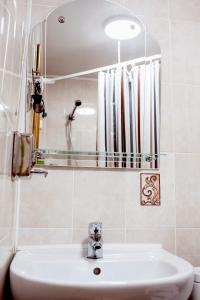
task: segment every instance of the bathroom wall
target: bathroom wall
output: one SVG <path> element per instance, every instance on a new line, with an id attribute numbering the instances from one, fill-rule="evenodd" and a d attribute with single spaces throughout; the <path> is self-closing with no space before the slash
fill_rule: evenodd
<path id="1" fill-rule="evenodd" d="M 183 0 L 124 0 L 118 1 L 126 6 L 137 16 L 146 23 L 149 30 L 153 33 L 160 44 L 162 53 L 162 108 L 161 149 L 164 154 L 161 159 L 161 207 L 141 207 L 140 202 L 139 173 L 131 171 L 68 170 L 49 170 L 49 175 L 46 179 L 36 176 L 23 182 L 21 192 L 21 201 L 19 239 L 19 245 L 34 244 L 45 244 L 83 242 L 87 236 L 87 222 L 100 219 L 103 223 L 105 242 L 151 242 L 162 243 L 164 247 L 191 261 L 195 266 L 200 264 L 199 254 L 200 250 L 200 158 L 200 121 L 199 116 L 200 104 L 199 100 L 200 88 L 200 3 L 194 0 L 189 1 Z M 64 1 L 45 0 L 41 1 L 34 0 L 33 9 L 33 24 L 43 17 L 57 5 Z"/>
<path id="2" fill-rule="evenodd" d="M 52 84 L 46 85 L 46 109 L 48 112 L 48 117 L 42 120 L 43 125 L 40 131 L 40 148 L 49 149 L 71 150 L 90 151 L 96 151 L 96 130 L 97 116 L 96 112 L 98 87 L 97 79 L 93 78 L 77 78 L 75 79 L 67 79 L 59 81 L 56 81 Z M 80 99 L 82 102 L 81 106 L 77 108 L 74 121 L 70 122 L 68 118 L 74 108 L 76 99 Z M 85 108 L 88 107 L 94 109 L 94 114 L 90 115 L 82 115 L 78 114 L 79 109 Z"/>
<path id="3" fill-rule="evenodd" d="M 22 99 L 22 94 L 23 82 L 22 78 L 23 68 L 23 58 L 25 51 L 25 44 L 28 26 L 27 20 L 28 6 L 29 1 L 23 1 L 20 5 L 20 1 L 10 0 L 11 1 L 0 0 L 0 297 L 1 299 L 2 288 L 7 265 L 11 257 L 14 245 L 14 239 L 15 229 L 14 224 L 17 200 L 16 193 L 18 185 L 18 182 L 12 182 L 10 174 L 11 174 L 11 162 L 12 140 L 12 132 L 19 128 L 20 99 Z"/>

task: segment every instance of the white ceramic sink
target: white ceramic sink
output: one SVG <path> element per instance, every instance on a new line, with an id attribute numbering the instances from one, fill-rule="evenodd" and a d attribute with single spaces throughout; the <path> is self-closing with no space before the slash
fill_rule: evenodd
<path id="1" fill-rule="evenodd" d="M 5 284 L 6 277 L 9 269 L 9 266 L 13 256 L 11 249 L 10 249 L 6 247 L 0 247 L 0 300 L 4 299 L 3 294 L 4 294 Z"/>
<path id="2" fill-rule="evenodd" d="M 193 267 L 186 261 L 164 250 L 158 245 L 129 245 L 104 245 L 104 258 L 95 260 L 86 258 L 86 249 L 82 249 L 76 245 L 66 247 L 48 248 L 50 247 L 42 248 L 37 247 L 31 248 L 25 248 L 17 253 L 11 265 L 10 271 L 11 287 L 13 296 L 15 300 L 36 300 L 40 299 L 47 300 L 148 300 L 187 300 L 191 292 L 193 284 Z M 101 273 L 97 275 L 93 272 Z"/>

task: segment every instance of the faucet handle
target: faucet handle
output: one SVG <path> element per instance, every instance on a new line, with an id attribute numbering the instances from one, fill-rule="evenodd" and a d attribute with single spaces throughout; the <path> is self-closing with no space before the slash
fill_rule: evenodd
<path id="1" fill-rule="evenodd" d="M 90 222 L 88 228 L 89 235 L 88 240 L 88 258 L 94 258 L 92 259 L 102 258 L 103 256 L 103 247 L 102 242 L 103 244 L 102 235 L 102 223 L 100 222 Z"/>
<path id="2" fill-rule="evenodd" d="M 101 238 L 102 228 L 102 223 L 100 222 L 91 222 L 90 224 L 89 222 L 88 230 L 89 236 L 92 238 L 96 237 Z"/>

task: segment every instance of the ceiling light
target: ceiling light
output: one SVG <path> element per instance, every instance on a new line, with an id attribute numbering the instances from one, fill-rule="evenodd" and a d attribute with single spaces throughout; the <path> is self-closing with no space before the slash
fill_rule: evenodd
<path id="1" fill-rule="evenodd" d="M 141 31 L 141 29 L 139 25 L 132 20 L 130 19 L 124 18 L 120 18 L 122 19 L 114 19 L 107 23 L 104 29 L 107 36 L 113 39 L 120 40 L 128 40 L 136 37 Z"/>
<path id="2" fill-rule="evenodd" d="M 80 115 L 93 115 L 97 112 L 96 111 L 94 108 L 86 107 L 84 108 L 80 108 L 77 110 L 77 114 Z"/>

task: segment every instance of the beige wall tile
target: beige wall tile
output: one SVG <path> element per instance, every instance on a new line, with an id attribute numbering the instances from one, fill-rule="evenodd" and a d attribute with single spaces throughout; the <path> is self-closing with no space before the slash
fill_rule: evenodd
<path id="1" fill-rule="evenodd" d="M 135 15 L 140 15 L 153 16 L 157 18 L 167 18 L 168 16 L 168 1 L 164 0 L 150 0 L 152 1 L 146 0 L 142 0 L 144 1 L 138 0 L 125 0 L 125 6 L 131 10 Z"/>
<path id="2" fill-rule="evenodd" d="M 199 208 L 200 188 L 200 155 L 177 154 L 175 164 L 175 178 L 176 194 L 176 198 L 177 226 L 186 228 L 187 227 L 200 227 L 200 212 Z"/>
<path id="3" fill-rule="evenodd" d="M 74 107 L 75 100 L 81 99 L 82 103 L 80 108 L 91 107 L 95 110 L 97 103 L 97 96 L 98 92 L 97 81 L 93 79 L 89 80 L 79 79 L 68 79 L 66 80 L 58 81 L 51 85 L 47 85 L 46 102 L 46 108 L 48 116 L 43 122 L 43 127 L 40 131 L 41 136 L 40 139 L 40 147 L 42 148 L 66 150 L 76 149 L 80 151 L 85 151 L 89 149 L 91 151 L 96 151 L 96 136 L 97 114 L 92 115 L 87 117 L 79 115 L 77 110 L 75 115 L 76 121 L 71 123 L 71 144 L 69 136 L 70 126 L 66 126 L 69 114 L 71 114 Z"/>
<path id="4" fill-rule="evenodd" d="M 100 170 L 96 171 L 75 171 L 75 186 L 74 209 L 74 228 L 87 227 L 88 223 L 93 221 L 100 220 L 104 223 L 104 228 L 124 228 L 125 222 L 125 206 L 124 208 L 125 200 L 129 197 L 133 197 L 137 193 L 136 186 L 137 174 L 133 172 L 107 171 Z"/>
<path id="5" fill-rule="evenodd" d="M 198 49 L 200 48 L 200 23 L 191 22 L 175 21 L 171 21 L 171 37 L 172 53 L 171 68 L 172 72 L 171 76 L 172 76 L 173 83 L 186 84 L 200 84 L 200 58 Z"/>
<path id="6" fill-rule="evenodd" d="M 174 124 L 175 146 L 175 151 L 178 153 L 184 152 L 193 153 L 200 153 L 200 145 L 199 141 L 200 131 L 200 122 L 199 115 L 200 105 L 199 98 L 200 90 L 200 86 L 189 85 L 185 85 L 181 84 L 182 85 L 173 85 L 173 93 L 174 115 Z"/>
<path id="7" fill-rule="evenodd" d="M 171 85 L 167 84 L 162 84 L 161 87 L 161 130 L 160 132 L 161 140 L 160 144 L 161 152 L 173 152 L 174 150 L 174 126 L 173 122 L 174 108 L 174 104 L 172 100 L 172 89 Z"/>
<path id="8" fill-rule="evenodd" d="M 162 228 L 152 229 L 146 229 L 140 228 L 142 229 L 127 229 L 126 232 L 126 242 L 129 243 L 153 243 L 162 244 L 163 248 L 168 251 L 175 252 L 175 232 L 173 228 L 166 228 L 160 229 Z"/>
<path id="9" fill-rule="evenodd" d="M 200 265 L 200 258 L 199 254 L 195 255 L 185 255 L 179 254 L 180 257 L 186 260 L 191 263 L 194 267 L 199 267 Z"/>
<path id="10" fill-rule="evenodd" d="M 0 210 L 0 226 L 3 228 L 7 228 L 9 231 L 9 226 L 13 227 L 13 221 L 15 202 L 15 184 L 12 183 L 10 178 L 6 175 L 0 175 L 0 183 L 1 181 L 0 188 L 0 205 L 1 209 Z"/>
<path id="11" fill-rule="evenodd" d="M 24 245 L 43 245 L 62 244 L 67 244 L 72 242 L 72 229 L 66 228 L 19 228 L 19 245 L 23 246 Z"/>
<path id="12" fill-rule="evenodd" d="M 1 156 L 0 165 L 0 173 L 1 175 L 5 175 L 10 179 L 11 172 L 12 158 L 12 153 L 13 139 L 12 130 L 9 125 L 10 125 L 10 123 L 7 118 L 5 114 L 4 116 L 5 120 L 5 125 L 3 121 L 0 125 L 0 158 Z M 1 119 L 1 115 L 0 113 L 0 117 Z"/>
<path id="13" fill-rule="evenodd" d="M 102 232 L 103 242 L 108 243 L 124 243 L 125 239 L 125 234 L 124 230 L 120 229 L 104 229 L 104 223 L 103 225 L 103 230 Z M 80 229 L 74 228 L 73 231 L 73 243 L 78 243 L 87 244 L 88 242 L 88 228 L 78 228 Z"/>
<path id="14" fill-rule="evenodd" d="M 176 240 L 177 246 L 177 254 L 181 256 L 188 257 L 194 257 L 196 262 L 198 262 L 199 262 L 199 258 L 198 261 L 196 259 L 197 256 L 199 256 L 200 250 L 200 238 L 199 240 L 200 232 L 200 228 L 187 229 L 180 229 L 178 228 L 176 232 L 177 242 Z"/>
<path id="15" fill-rule="evenodd" d="M 185 20 L 199 22 L 200 20 L 200 4 L 199 0 L 169 0 L 170 8 L 170 18 L 173 19 Z"/>
<path id="16" fill-rule="evenodd" d="M 161 206 L 151 207 L 145 206 L 141 206 L 140 203 L 139 180 L 139 173 L 137 177 L 138 179 L 138 186 L 136 194 L 132 192 L 131 196 L 126 201 L 126 228 L 138 227 L 155 227 L 175 226 L 175 212 L 174 189 L 174 179 L 173 175 L 174 161 L 174 156 L 169 154 L 165 157 L 161 157 L 161 167 L 160 171 L 161 177 Z"/>
<path id="17" fill-rule="evenodd" d="M 72 208 L 73 186 L 73 172 L 71 171 L 50 170 L 47 178 L 42 177 L 37 175 L 33 175 L 31 180 L 23 180 L 21 183 L 21 199 L 20 222 L 20 226 L 23 227 L 41 228 L 70 227 L 72 226 Z"/>

